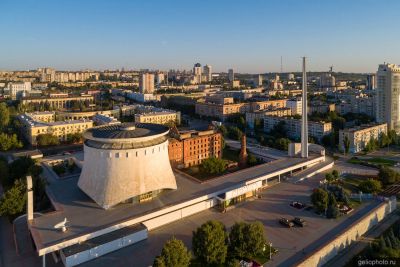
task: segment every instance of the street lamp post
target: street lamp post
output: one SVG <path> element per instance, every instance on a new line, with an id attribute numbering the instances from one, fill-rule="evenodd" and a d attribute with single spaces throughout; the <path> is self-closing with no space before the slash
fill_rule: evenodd
<path id="1" fill-rule="evenodd" d="M 270 256 L 269 258 L 271 261 L 272 257 L 272 242 L 269 243 L 270 251 Z"/>

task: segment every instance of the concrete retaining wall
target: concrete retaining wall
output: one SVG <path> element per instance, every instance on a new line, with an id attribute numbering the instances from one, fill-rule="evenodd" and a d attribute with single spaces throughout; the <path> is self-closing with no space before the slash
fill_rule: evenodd
<path id="1" fill-rule="evenodd" d="M 302 267 L 307 267 L 314 266 L 318 267 L 322 266 L 335 256 L 342 250 L 347 247 L 370 229 L 381 221 L 385 216 L 389 214 L 396 209 L 397 200 L 395 198 L 387 202 L 383 202 L 378 206 L 367 214 L 351 225 L 344 231 L 336 236 L 334 239 L 325 244 L 321 247 L 315 251 L 309 253 L 311 255 L 295 266 Z"/>

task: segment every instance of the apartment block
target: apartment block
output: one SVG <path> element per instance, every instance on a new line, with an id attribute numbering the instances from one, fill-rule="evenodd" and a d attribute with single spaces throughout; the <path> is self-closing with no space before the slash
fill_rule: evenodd
<path id="1" fill-rule="evenodd" d="M 349 151 L 351 153 L 357 153 L 363 150 L 368 143 L 373 139 L 378 140 L 383 133 L 387 135 L 388 128 L 386 123 L 378 123 L 374 124 L 368 124 L 346 129 L 340 130 L 339 133 L 339 148 L 344 151 L 344 141 L 346 136 L 350 142 Z"/>
<path id="2" fill-rule="evenodd" d="M 301 134 L 301 119 L 296 119 L 289 117 L 265 116 L 264 119 L 264 132 L 269 132 L 273 130 L 274 126 L 281 122 L 284 122 L 288 137 L 296 139 L 300 138 Z M 308 121 L 308 133 L 310 137 L 313 137 L 320 141 L 323 136 L 332 132 L 332 122 L 325 122 L 321 121 L 321 122 Z"/>

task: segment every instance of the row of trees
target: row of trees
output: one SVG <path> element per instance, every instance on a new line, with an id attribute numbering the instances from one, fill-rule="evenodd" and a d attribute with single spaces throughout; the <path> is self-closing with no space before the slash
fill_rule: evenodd
<path id="1" fill-rule="evenodd" d="M 42 171 L 42 167 L 36 164 L 35 161 L 27 157 L 19 158 L 8 164 L 6 159 L 0 157 L 0 176 L 2 185 L 5 192 L 3 196 L 0 199 L 0 216 L 6 216 L 11 220 L 24 213 L 26 204 L 26 183 L 25 178 L 27 175 L 31 175 L 33 180 L 34 198 L 35 203 L 34 206 L 36 211 L 45 209 L 49 207 L 50 203 L 45 193 L 45 181 L 39 176 Z"/>
<path id="2" fill-rule="evenodd" d="M 0 105 L 0 151 L 7 151 L 13 149 L 17 149 L 23 147 L 23 143 L 19 139 L 16 133 L 19 129 L 16 129 L 17 122 L 16 124 L 15 114 L 16 112 L 14 107 L 8 107 L 3 101 Z"/>
<path id="3" fill-rule="evenodd" d="M 264 228 L 261 222 L 246 223 L 244 222 L 235 223 L 229 233 L 224 225 L 218 221 L 208 221 L 193 232 L 192 240 L 192 244 L 194 259 L 182 241 L 173 238 L 165 243 L 160 255 L 154 259 L 153 267 L 185 267 L 190 265 L 195 266 L 239 266 L 239 260 L 244 259 L 253 259 L 266 251 L 266 240 L 264 236 Z"/>
<path id="4" fill-rule="evenodd" d="M 357 262 L 364 259 L 373 259 L 392 258 L 396 259 L 400 258 L 400 223 L 398 220 L 392 227 L 377 239 L 369 243 L 365 250 L 355 257 L 349 262 L 347 266 L 357 266 Z"/>
<path id="5" fill-rule="evenodd" d="M 38 146 L 46 146 L 59 145 L 60 143 L 58 137 L 50 133 L 45 133 L 47 134 L 39 134 L 37 137 L 37 142 Z M 70 134 L 67 134 L 66 138 L 65 143 L 70 144 L 80 143 L 82 140 L 82 133 L 74 133 Z"/>
<path id="6" fill-rule="evenodd" d="M 400 174 L 389 167 L 385 166 L 381 166 L 379 170 L 378 176 L 383 186 L 385 187 L 389 185 L 393 184 L 397 182 L 400 182 Z"/>

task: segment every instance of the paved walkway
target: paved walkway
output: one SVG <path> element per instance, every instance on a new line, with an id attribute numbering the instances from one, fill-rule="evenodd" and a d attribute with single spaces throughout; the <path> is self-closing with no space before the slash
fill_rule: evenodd
<path id="1" fill-rule="evenodd" d="M 387 217 L 380 223 L 374 227 L 363 236 L 357 242 L 353 244 L 348 248 L 344 250 L 326 264 L 325 263 L 324 267 L 337 267 L 344 266 L 354 257 L 367 247 L 369 243 L 386 231 L 391 226 L 400 219 L 400 217 L 397 211 L 395 211 Z"/>

